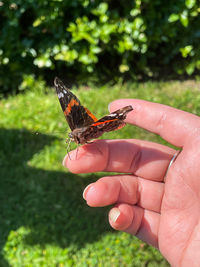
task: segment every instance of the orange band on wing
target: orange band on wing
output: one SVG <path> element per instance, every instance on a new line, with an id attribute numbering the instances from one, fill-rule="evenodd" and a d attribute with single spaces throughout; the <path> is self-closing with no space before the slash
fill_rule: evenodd
<path id="1" fill-rule="evenodd" d="M 84 107 L 84 108 L 87 113 L 93 120 L 95 123 L 97 120 L 97 119 L 88 109 Z"/>
<path id="2" fill-rule="evenodd" d="M 64 115 L 67 116 L 68 116 L 71 111 L 72 107 L 75 105 L 77 105 L 78 107 L 79 103 L 74 99 L 71 99 L 71 100 L 68 105 L 64 112 Z"/>
<path id="3" fill-rule="evenodd" d="M 118 120 L 119 119 L 113 119 L 111 120 L 104 121 L 102 122 L 98 122 L 91 125 L 92 126 L 97 126 L 98 125 L 107 123 Z"/>

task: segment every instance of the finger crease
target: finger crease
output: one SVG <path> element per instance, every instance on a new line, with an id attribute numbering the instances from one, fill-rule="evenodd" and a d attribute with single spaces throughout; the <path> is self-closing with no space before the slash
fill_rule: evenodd
<path id="1" fill-rule="evenodd" d="M 140 147 L 137 152 L 133 157 L 131 161 L 130 166 L 129 168 L 130 172 L 135 173 L 138 168 L 139 168 L 140 162 L 142 155 L 142 151 Z"/>
<path id="2" fill-rule="evenodd" d="M 137 201 L 136 204 L 139 204 L 140 202 L 140 198 L 142 194 L 142 188 L 141 184 L 139 180 L 139 177 L 137 177 L 137 184 L 136 193 L 136 197 Z"/>
<path id="3" fill-rule="evenodd" d="M 107 147 L 107 157 L 106 164 L 104 168 L 105 169 L 101 171 L 103 171 L 107 170 L 109 165 L 110 165 L 110 149 L 111 148 Z M 107 146 L 109 146 L 108 143 Z"/>
<path id="4" fill-rule="evenodd" d="M 144 221 L 144 209 L 136 205 L 135 207 L 138 207 L 142 212 L 142 216 L 140 218 L 140 224 L 139 222 L 138 227 L 135 233 L 133 234 L 136 236 L 138 236 L 140 234 L 142 227 L 143 229 Z"/>
<path id="5" fill-rule="evenodd" d="M 156 124 L 157 124 L 156 127 L 157 128 L 160 130 L 158 132 L 160 133 L 164 127 L 164 126 L 166 119 L 166 114 L 167 113 L 163 112 L 162 113 L 159 118 L 159 119 Z"/>

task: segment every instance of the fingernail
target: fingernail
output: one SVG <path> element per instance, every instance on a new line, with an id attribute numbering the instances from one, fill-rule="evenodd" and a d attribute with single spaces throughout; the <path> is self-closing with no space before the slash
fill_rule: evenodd
<path id="1" fill-rule="evenodd" d="M 108 109 L 110 112 L 110 106 L 111 106 L 113 102 L 112 102 L 108 104 Z"/>
<path id="2" fill-rule="evenodd" d="M 120 210 L 118 208 L 114 208 L 110 211 L 109 216 L 111 221 L 115 223 L 120 215 Z"/>
<path id="3" fill-rule="evenodd" d="M 83 197 L 86 201 L 87 197 L 87 195 L 90 190 L 92 192 L 94 188 L 93 184 L 89 184 L 84 190 L 83 193 Z"/>

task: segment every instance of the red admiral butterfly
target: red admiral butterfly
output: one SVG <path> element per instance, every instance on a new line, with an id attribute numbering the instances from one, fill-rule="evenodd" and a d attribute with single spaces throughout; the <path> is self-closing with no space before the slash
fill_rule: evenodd
<path id="1" fill-rule="evenodd" d="M 84 144 L 93 139 L 100 137 L 104 132 L 108 132 L 116 130 L 121 128 L 125 126 L 125 122 L 124 121 L 126 117 L 127 113 L 133 110 L 132 106 L 127 106 L 115 111 L 104 117 L 98 120 L 89 110 L 81 105 L 78 99 L 63 83 L 60 79 L 56 77 L 54 83 L 60 103 L 66 119 L 72 131 L 69 135 L 70 139 L 78 144 Z"/>

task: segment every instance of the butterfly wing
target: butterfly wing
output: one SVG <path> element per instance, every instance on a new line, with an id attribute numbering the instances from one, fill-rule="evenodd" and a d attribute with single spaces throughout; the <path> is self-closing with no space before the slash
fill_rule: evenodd
<path id="1" fill-rule="evenodd" d="M 108 115 L 105 116 L 100 119 L 92 124 L 91 127 L 93 127 L 97 128 L 101 131 L 103 132 L 107 132 L 117 130 L 125 126 L 125 124 L 124 120 L 125 120 L 128 113 L 133 110 L 132 106 L 129 105 L 113 112 Z"/>
<path id="2" fill-rule="evenodd" d="M 96 117 L 86 108 L 81 105 L 79 100 L 64 84 L 60 79 L 56 77 L 54 81 L 55 88 L 65 117 L 72 131 L 77 128 L 82 128 L 82 127 L 90 125 L 97 121 Z"/>

